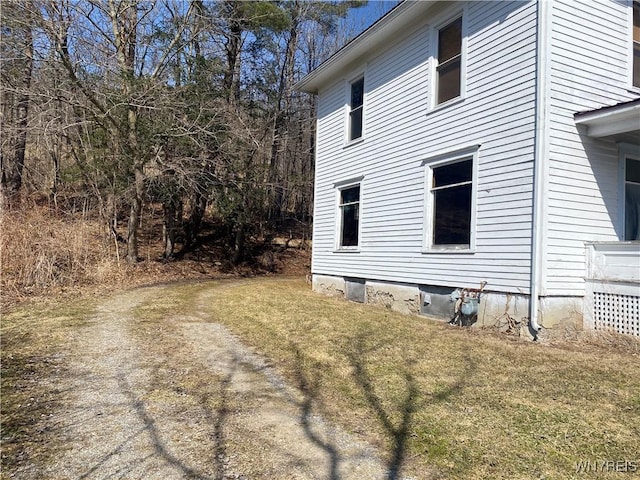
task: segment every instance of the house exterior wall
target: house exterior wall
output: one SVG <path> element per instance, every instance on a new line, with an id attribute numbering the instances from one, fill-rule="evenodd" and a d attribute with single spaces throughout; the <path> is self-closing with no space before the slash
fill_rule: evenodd
<path id="1" fill-rule="evenodd" d="M 536 78 L 536 4 L 517 2 L 470 2 L 463 4 L 445 2 L 418 27 L 407 32 L 404 38 L 373 57 L 354 65 L 351 73 L 320 90 L 318 98 L 318 130 L 312 271 L 315 277 L 357 277 L 380 282 L 475 288 L 483 281 L 488 281 L 487 289 L 495 292 L 528 294 L 530 281 Z M 475 194 L 475 247 L 473 252 L 425 252 L 425 229 L 431 213 L 425 212 L 426 162 L 444 152 L 452 152 L 468 146 L 478 146 Z M 432 109 L 434 25 L 458 11 L 463 11 L 466 39 L 463 99 Z M 361 180 L 359 249 L 352 251 L 336 251 L 338 213 L 336 185 Z M 345 146 L 349 81 L 363 73 L 365 78 L 364 137 L 362 141 Z"/>
<path id="2" fill-rule="evenodd" d="M 604 0 L 552 0 L 549 92 L 543 92 L 549 99 L 550 124 L 548 144 L 549 176 L 547 187 L 546 260 L 542 294 L 549 296 L 583 296 L 585 292 L 586 257 L 585 241 L 621 241 L 621 188 L 619 176 L 618 146 L 614 141 L 587 137 L 585 127 L 576 127 L 573 115 L 577 112 L 592 110 L 637 98 L 640 90 L 631 88 L 632 55 L 631 44 L 631 2 Z"/>

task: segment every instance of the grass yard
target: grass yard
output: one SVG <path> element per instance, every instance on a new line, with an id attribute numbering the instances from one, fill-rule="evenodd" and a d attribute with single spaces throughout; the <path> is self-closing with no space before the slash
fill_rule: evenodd
<path id="1" fill-rule="evenodd" d="M 402 467 L 403 473 L 425 477 L 478 479 L 495 478 L 619 478 L 623 469 L 640 471 L 640 352 L 633 341 L 622 348 L 587 345 L 542 346 L 502 335 L 457 328 L 423 318 L 406 316 L 366 305 L 316 295 L 302 281 L 250 281 L 246 285 L 217 291 L 210 306 L 216 320 L 230 327 L 258 351 L 271 359 L 288 379 L 303 387 L 321 412 L 384 449 L 389 467 Z M 623 462 L 614 467 L 594 467 L 599 472 L 577 472 L 578 462 Z"/>
<path id="2" fill-rule="evenodd" d="M 65 366 L 61 354 L 66 339 L 72 331 L 82 325 L 95 306 L 95 302 L 85 298 L 54 306 L 39 304 L 28 305 L 3 315 L 0 325 L 1 341 L 0 403 L 1 407 L 1 451 L 2 469 L 0 478 L 5 478 L 5 471 L 27 458 L 41 463 L 54 454 L 50 444 L 46 444 L 40 425 L 41 420 L 51 414 L 59 405 L 60 391 L 55 380 L 64 374 Z"/>
<path id="3" fill-rule="evenodd" d="M 166 296 L 146 301 L 133 314 L 144 339 L 171 332 L 171 323 L 197 310 L 199 317 L 226 325 L 257 352 L 265 356 L 291 383 L 301 388 L 314 410 L 379 447 L 390 470 L 421 479 L 510 479 L 631 478 L 640 475 L 640 343 L 629 339 L 605 346 L 593 342 L 544 346 L 496 333 L 453 327 L 429 319 L 401 315 L 383 309 L 314 294 L 303 280 L 282 278 L 260 278 L 238 281 L 203 282 L 166 286 Z M 62 374 L 58 354 L 69 331 L 80 326 L 93 309 L 96 300 L 80 300 L 36 313 L 26 305 L 4 316 L 2 328 L 3 466 L 12 465 L 11 454 L 31 449 L 33 458 L 46 460 L 48 445 L 39 444 L 34 420 L 56 407 L 56 391 L 51 379 Z M 576 471 L 580 462 L 590 462 L 587 472 Z"/>

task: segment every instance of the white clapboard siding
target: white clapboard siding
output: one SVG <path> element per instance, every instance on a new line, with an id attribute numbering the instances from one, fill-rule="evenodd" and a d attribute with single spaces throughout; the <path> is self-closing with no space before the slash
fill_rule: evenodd
<path id="1" fill-rule="evenodd" d="M 527 293 L 530 277 L 533 158 L 535 139 L 535 61 L 536 4 L 520 2 L 469 2 L 466 7 L 467 38 L 466 95 L 464 100 L 432 110 L 429 97 L 432 87 L 430 61 L 433 35 L 428 14 L 422 25 L 410 32 L 398 43 L 354 66 L 354 70 L 319 91 L 313 262 L 313 273 L 422 284 L 476 287 L 481 281 L 488 281 L 492 290 Z M 476 206 L 476 248 L 474 253 L 428 253 L 424 252 L 425 218 L 425 161 L 432 154 L 480 144 Z M 358 252 L 336 252 L 337 209 L 335 184 L 361 178 L 360 245 Z M 364 139 L 360 142 L 345 146 L 346 110 L 349 79 L 365 71 Z M 456 11 L 458 4 L 444 4 L 444 10 Z"/>
<path id="2" fill-rule="evenodd" d="M 549 295 L 583 295 L 586 269 L 585 241 L 619 241 L 615 223 L 619 217 L 618 153 L 615 143 L 600 139 L 592 139 L 580 134 L 574 123 L 573 114 L 611 105 L 638 97 L 629 90 L 629 73 L 631 66 L 629 3 L 606 0 L 553 0 L 551 42 L 549 165 L 545 293 Z"/>

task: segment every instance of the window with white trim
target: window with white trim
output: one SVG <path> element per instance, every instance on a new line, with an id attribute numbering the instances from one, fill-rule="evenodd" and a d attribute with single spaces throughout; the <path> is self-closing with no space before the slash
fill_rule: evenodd
<path id="1" fill-rule="evenodd" d="M 437 43 L 436 71 L 435 86 L 436 91 L 435 96 L 435 103 L 438 105 L 462 95 L 462 45 L 463 41 L 462 28 L 462 17 L 459 17 L 438 30 Z"/>
<path id="2" fill-rule="evenodd" d="M 628 156 L 625 160 L 624 179 L 624 240 L 629 241 L 640 240 L 640 159 L 630 158 Z"/>
<path id="3" fill-rule="evenodd" d="M 361 138 L 363 134 L 363 114 L 364 92 L 364 77 L 361 77 L 350 83 L 350 94 L 349 113 L 348 140 L 351 141 Z"/>
<path id="4" fill-rule="evenodd" d="M 338 248 L 353 248 L 358 247 L 359 243 L 360 198 L 360 183 L 343 187 L 338 190 L 338 209 L 339 219 L 338 242 Z"/>
<path id="5" fill-rule="evenodd" d="M 479 145 L 475 145 L 455 151 L 433 156 L 422 163 L 427 167 L 426 174 L 425 247 L 427 251 L 473 251 L 475 247 L 475 220 L 477 188 L 477 172 Z"/>

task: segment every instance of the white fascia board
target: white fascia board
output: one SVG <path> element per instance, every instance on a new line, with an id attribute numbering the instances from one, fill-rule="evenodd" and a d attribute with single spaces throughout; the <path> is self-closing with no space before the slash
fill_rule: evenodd
<path id="1" fill-rule="evenodd" d="M 354 63 L 361 63 L 362 59 L 383 48 L 418 24 L 423 21 L 425 12 L 436 2 L 432 0 L 426 1 L 415 1 L 405 0 L 349 43 L 343 47 L 294 85 L 292 89 L 306 93 L 317 94 L 321 87 L 347 72 Z"/>
<path id="2" fill-rule="evenodd" d="M 595 111 L 583 114 L 578 114 L 575 118 L 576 125 L 583 125 L 587 127 L 587 135 L 591 137 L 604 137 L 617 134 L 640 131 L 640 103 L 634 102 L 634 104 L 618 108 L 604 109 L 601 111 Z"/>

